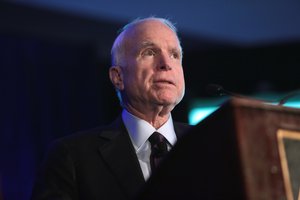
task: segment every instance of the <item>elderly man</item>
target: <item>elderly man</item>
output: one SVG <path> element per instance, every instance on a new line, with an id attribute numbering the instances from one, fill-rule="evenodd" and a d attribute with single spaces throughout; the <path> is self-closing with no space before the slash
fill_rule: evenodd
<path id="1" fill-rule="evenodd" d="M 165 19 L 152 17 L 136 20 L 125 26 L 115 41 L 112 48 L 112 65 L 109 70 L 110 79 L 116 90 L 124 111 L 115 122 L 108 126 L 82 132 L 56 141 L 48 154 L 40 172 L 31 198 L 36 200 L 47 199 L 82 199 L 86 200 L 99 199 L 108 199 L 112 200 L 131 199 L 137 194 L 166 152 L 170 150 L 177 140 L 189 127 L 185 124 L 172 122 L 171 110 L 180 102 L 184 95 L 184 78 L 182 64 L 182 49 L 174 27 L 171 22 Z"/>

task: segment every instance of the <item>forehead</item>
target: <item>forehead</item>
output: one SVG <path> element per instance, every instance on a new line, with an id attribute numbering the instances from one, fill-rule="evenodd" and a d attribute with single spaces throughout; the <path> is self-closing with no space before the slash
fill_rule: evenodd
<path id="1" fill-rule="evenodd" d="M 129 30 L 126 30 L 125 36 L 127 45 L 130 45 L 131 49 L 134 46 L 138 47 L 140 46 L 144 46 L 143 44 L 151 43 L 152 44 L 163 45 L 165 44 L 170 46 L 170 45 L 174 48 L 179 48 L 179 41 L 175 32 L 172 30 L 165 24 L 157 20 L 148 20 L 150 21 L 146 21 L 140 22 L 132 27 L 131 26 Z"/>

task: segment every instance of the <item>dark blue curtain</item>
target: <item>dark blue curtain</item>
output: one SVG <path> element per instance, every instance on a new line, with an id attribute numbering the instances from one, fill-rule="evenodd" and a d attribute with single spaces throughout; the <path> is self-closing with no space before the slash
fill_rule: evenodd
<path id="1" fill-rule="evenodd" d="M 8 35 L 0 35 L 0 171 L 0 190 L 4 200 L 18 200 L 29 199 L 35 177 L 36 171 L 50 142 L 55 139 L 79 130 L 97 126 L 108 122 L 115 118 L 120 109 L 112 87 L 108 78 L 109 58 L 102 58 L 96 53 L 100 50 L 90 44 L 83 44 L 60 41 Z"/>

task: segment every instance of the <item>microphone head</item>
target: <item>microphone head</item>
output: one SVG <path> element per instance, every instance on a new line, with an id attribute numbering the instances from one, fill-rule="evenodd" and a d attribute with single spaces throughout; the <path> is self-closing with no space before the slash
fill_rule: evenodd
<path id="1" fill-rule="evenodd" d="M 207 93 L 213 96 L 222 96 L 226 94 L 226 92 L 224 92 L 224 90 L 222 86 L 217 84 L 210 84 L 206 86 L 206 89 Z"/>

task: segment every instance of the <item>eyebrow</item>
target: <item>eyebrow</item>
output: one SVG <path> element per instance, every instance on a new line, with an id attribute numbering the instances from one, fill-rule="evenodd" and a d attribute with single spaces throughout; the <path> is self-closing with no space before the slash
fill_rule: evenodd
<path id="1" fill-rule="evenodd" d="M 148 47 L 158 46 L 153 42 L 149 41 L 145 41 L 141 43 L 140 48 L 141 49 Z"/>
<path id="2" fill-rule="evenodd" d="M 145 41 L 143 42 L 142 42 L 139 48 L 139 50 L 141 50 L 145 48 L 152 47 L 157 47 L 157 46 L 154 42 L 150 41 Z M 182 52 L 179 50 L 181 49 L 173 48 L 169 50 L 172 52 L 176 52 L 180 54 L 182 57 Z"/>

